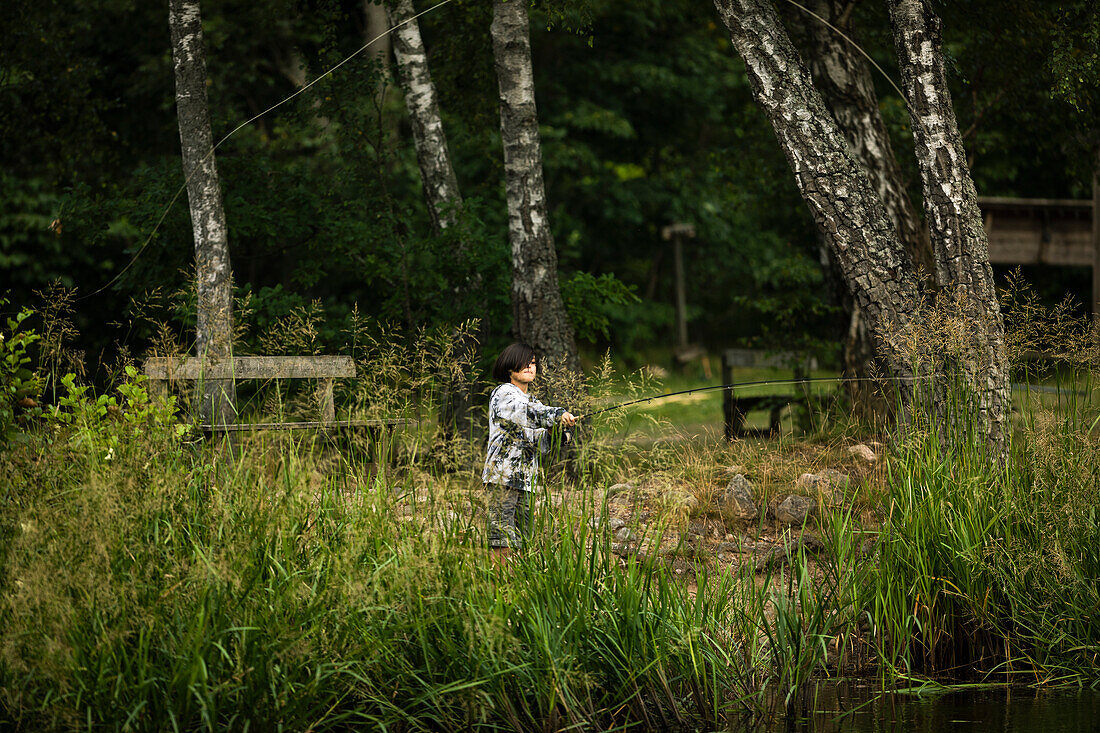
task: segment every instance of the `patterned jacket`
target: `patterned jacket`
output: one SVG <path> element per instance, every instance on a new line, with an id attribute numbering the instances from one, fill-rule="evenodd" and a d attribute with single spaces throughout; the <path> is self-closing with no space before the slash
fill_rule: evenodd
<path id="1" fill-rule="evenodd" d="M 484 483 L 503 485 L 514 489 L 533 492 L 537 481 L 540 454 L 550 450 L 549 430 L 566 410 L 562 408 L 548 407 L 513 384 L 505 383 L 496 388 L 490 397 L 488 449 L 482 478 Z"/>

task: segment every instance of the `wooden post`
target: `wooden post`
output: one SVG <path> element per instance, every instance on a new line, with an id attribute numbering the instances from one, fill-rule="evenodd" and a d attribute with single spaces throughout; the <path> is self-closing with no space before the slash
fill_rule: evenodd
<path id="1" fill-rule="evenodd" d="M 332 423 L 335 419 L 333 388 L 333 379 L 327 378 L 322 380 L 321 385 L 322 392 L 321 399 L 321 422 Z"/>
<path id="2" fill-rule="evenodd" d="M 681 350 L 688 346 L 686 315 L 686 298 L 683 263 L 682 238 L 678 233 L 673 236 L 674 251 L 675 292 L 676 298 L 675 302 L 678 340 L 678 346 Z"/>
<path id="3" fill-rule="evenodd" d="M 1093 259 L 1092 268 L 1092 309 L 1094 324 L 1100 329 L 1100 153 L 1098 153 L 1093 179 L 1092 234 Z"/>
<path id="4" fill-rule="evenodd" d="M 662 237 L 665 241 L 672 240 L 674 251 L 675 300 L 677 328 L 677 350 L 681 352 L 686 351 L 688 344 L 686 314 L 686 289 L 684 273 L 682 240 L 685 236 L 691 238 L 695 236 L 694 225 L 685 223 L 676 223 L 662 228 Z"/>

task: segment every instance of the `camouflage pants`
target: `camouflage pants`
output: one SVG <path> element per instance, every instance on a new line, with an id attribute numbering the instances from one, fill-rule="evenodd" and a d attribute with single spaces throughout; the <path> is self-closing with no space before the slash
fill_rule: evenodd
<path id="1" fill-rule="evenodd" d="M 530 493 L 495 484 L 486 484 L 488 511 L 488 538 L 490 547 L 522 549 L 525 538 L 530 535 L 532 524 L 532 517 Z"/>

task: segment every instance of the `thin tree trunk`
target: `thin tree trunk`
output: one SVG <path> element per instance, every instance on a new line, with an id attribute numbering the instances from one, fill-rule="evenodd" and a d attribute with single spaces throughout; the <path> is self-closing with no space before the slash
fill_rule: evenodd
<path id="1" fill-rule="evenodd" d="M 233 336 L 231 271 L 225 214 L 214 155 L 206 89 L 206 72 L 199 0 L 169 0 L 169 15 L 176 82 L 176 96 L 184 172 L 186 177 L 196 256 L 197 304 L 197 354 L 213 362 L 231 357 Z M 235 391 L 233 380 L 206 380 L 201 387 L 198 412 L 203 423 L 214 425 L 232 424 L 235 419 Z"/>
<path id="2" fill-rule="evenodd" d="M 893 374 L 903 378 L 911 375 L 909 354 L 899 336 L 916 318 L 922 295 L 911 259 L 896 235 L 896 230 L 865 169 L 853 153 L 794 48 L 770 0 L 714 0 L 720 16 L 727 27 L 735 50 L 744 59 L 755 99 L 770 120 L 802 194 L 820 230 L 824 233 L 843 277 L 861 309 L 883 361 Z"/>
<path id="3" fill-rule="evenodd" d="M 531 59 L 527 5 L 525 0 L 494 0 L 494 13 L 491 28 L 494 58 L 500 93 L 501 126 L 513 267 L 512 301 L 515 333 L 552 363 L 561 363 L 573 370 L 579 369 L 573 330 L 566 313 L 559 289 L 556 253 L 549 223 L 544 184 Z"/>
<path id="4" fill-rule="evenodd" d="M 387 5 L 389 25 L 396 28 L 393 34 L 393 47 L 399 81 L 403 91 L 412 129 L 424 196 L 436 235 L 458 224 L 462 200 L 443 125 L 435 87 L 430 74 L 427 55 L 415 16 L 412 0 L 394 0 Z M 480 339 L 486 325 L 480 320 L 475 329 L 457 328 L 453 334 L 454 368 L 445 380 L 441 402 L 441 422 L 447 434 L 474 437 L 474 421 L 472 409 L 474 387 L 467 375 L 476 363 Z M 469 303 L 470 296 L 480 288 L 480 274 L 473 272 L 452 286 L 457 303 Z M 467 272 L 468 247 L 461 232 L 456 239 L 455 253 L 459 272 Z"/>
<path id="5" fill-rule="evenodd" d="M 379 0 L 363 0 L 365 27 L 364 33 L 366 42 L 374 41 L 369 51 L 371 56 L 382 66 L 384 70 L 388 70 L 392 43 L 391 35 L 386 32 L 392 24 L 387 24 L 387 12 Z"/>
<path id="6" fill-rule="evenodd" d="M 1004 340 L 1004 328 L 988 253 L 988 242 L 947 85 L 941 45 L 940 22 L 926 0 L 891 0 L 890 8 L 903 85 L 908 99 L 917 160 L 922 180 L 926 216 L 932 240 L 937 280 L 957 301 L 960 312 L 955 315 L 966 328 L 959 336 L 958 375 L 977 400 L 979 428 L 986 433 L 988 444 L 1003 451 L 1007 441 L 1010 400 L 1010 377 Z"/>
<path id="7" fill-rule="evenodd" d="M 857 0 L 803 0 L 804 9 L 783 5 L 792 31 L 797 30 L 805 50 L 804 59 L 825 102 L 844 135 L 852 152 L 866 171 L 896 230 L 898 238 L 912 261 L 923 273 L 921 279 L 934 277 L 934 268 L 928 235 L 909 197 L 875 94 L 870 64 L 854 45 L 859 41 L 850 17 Z M 857 412 L 869 418 L 877 416 L 888 418 L 892 401 L 882 399 L 882 385 L 869 381 L 876 371 L 873 364 L 874 351 L 868 329 L 859 320 L 860 310 L 857 304 L 849 301 L 850 325 L 844 348 L 845 375 L 860 380 L 848 382 L 848 391 Z"/>
<path id="8" fill-rule="evenodd" d="M 427 56 L 417 21 L 406 22 L 416 14 L 411 0 L 396 0 L 387 9 L 390 25 L 399 27 L 393 32 L 393 45 L 398 74 L 411 124 L 425 199 L 431 216 L 433 228 L 437 234 L 454 223 L 462 201 L 443 126 L 435 87 L 430 74 Z"/>
<path id="9" fill-rule="evenodd" d="M 807 49 L 805 60 L 827 107 L 837 122 L 855 156 L 863 166 L 897 230 L 898 237 L 913 263 L 924 271 L 927 277 L 934 277 L 934 266 L 928 234 L 909 196 L 875 93 L 871 65 L 853 44 L 860 42 L 850 17 L 857 0 L 805 0 L 802 4 L 836 28 L 831 28 L 817 18 L 795 8 L 791 18 L 797 18 L 804 29 Z"/>

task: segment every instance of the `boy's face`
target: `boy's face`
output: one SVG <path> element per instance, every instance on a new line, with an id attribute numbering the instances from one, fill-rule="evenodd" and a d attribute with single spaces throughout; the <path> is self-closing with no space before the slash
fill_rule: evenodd
<path id="1" fill-rule="evenodd" d="M 511 379 L 514 383 L 529 384 L 535 379 L 537 370 L 536 363 L 533 358 L 530 363 L 520 371 L 511 372 Z"/>

